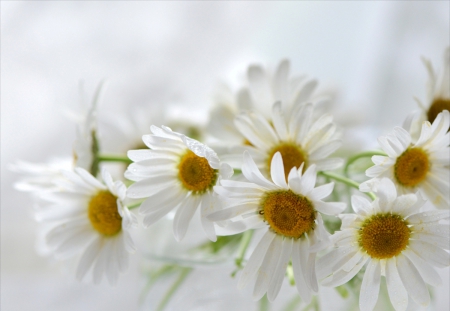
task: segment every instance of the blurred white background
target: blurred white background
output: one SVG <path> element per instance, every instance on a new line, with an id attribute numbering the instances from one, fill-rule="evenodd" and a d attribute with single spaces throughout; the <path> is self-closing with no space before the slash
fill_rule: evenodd
<path id="1" fill-rule="evenodd" d="M 249 63 L 260 63 L 274 67 L 281 58 L 290 58 L 295 74 L 305 73 L 320 80 L 321 85 L 336 88 L 339 92 L 338 110 L 367 125 L 367 146 L 376 146 L 375 138 L 401 122 L 410 111 L 417 108 L 412 96 L 425 99 L 426 72 L 420 60 L 421 55 L 430 58 L 437 67 L 441 66 L 443 50 L 449 45 L 449 1 L 366 1 L 232 2 L 127 2 L 113 1 L 62 2 L 46 1 L 7 2 L 1 1 L 1 310 L 134 310 L 140 308 L 138 298 L 142 284 L 137 263 L 121 278 L 116 288 L 77 283 L 69 273 L 65 274 L 55 262 L 37 255 L 34 245 L 37 226 L 32 216 L 32 201 L 30 197 L 14 190 L 12 184 L 20 177 L 7 169 L 8 165 L 19 159 L 35 162 L 45 162 L 51 157 L 63 157 L 71 153 L 76 128 L 61 115 L 65 107 L 76 106 L 79 100 L 78 84 L 81 79 L 90 93 L 101 79 L 108 78 L 109 86 L 100 109 L 134 103 L 154 105 L 175 101 L 200 109 L 207 109 L 211 103 L 211 96 L 219 80 L 234 83 L 244 72 Z M 438 289 L 436 310 L 450 310 L 448 270 L 443 272 L 445 286 Z M 231 292 L 235 291 L 235 280 L 227 280 L 228 270 L 220 275 Z M 199 290 L 196 294 L 202 300 L 208 295 Z"/>

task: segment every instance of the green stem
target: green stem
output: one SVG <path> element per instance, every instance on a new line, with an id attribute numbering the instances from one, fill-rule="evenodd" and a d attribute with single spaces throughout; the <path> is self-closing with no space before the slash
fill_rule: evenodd
<path id="1" fill-rule="evenodd" d="M 168 291 L 159 304 L 157 308 L 157 311 L 163 311 L 166 306 L 170 300 L 170 299 L 182 284 L 186 278 L 192 270 L 192 268 L 188 268 L 184 267 L 181 272 L 179 276 L 175 282 L 169 289 Z"/>
<path id="2" fill-rule="evenodd" d="M 381 151 L 377 151 L 375 150 L 373 151 L 368 151 L 357 154 L 353 156 L 348 159 L 346 164 L 344 168 L 344 172 L 345 176 L 348 176 L 348 171 L 350 166 L 356 161 L 361 158 L 370 157 L 375 156 L 373 155 L 387 156 L 387 154 Z"/>
<path id="3" fill-rule="evenodd" d="M 346 184 L 346 185 L 354 188 L 359 190 L 359 183 L 356 182 L 350 179 L 340 175 L 330 172 L 326 172 L 322 171 L 324 172 L 319 172 L 320 175 L 324 176 L 339 182 Z M 373 200 L 377 199 L 376 198 L 375 194 L 371 192 L 363 192 Z"/>
<path id="4" fill-rule="evenodd" d="M 268 311 L 269 309 L 269 303 L 266 295 L 265 295 L 261 298 L 260 303 L 260 311 Z"/>
<path id="5" fill-rule="evenodd" d="M 238 253 L 238 257 L 235 260 L 235 262 L 238 268 L 240 268 L 242 267 L 242 263 L 244 259 L 246 251 L 253 235 L 253 230 L 249 230 L 245 232 L 244 233 L 241 239 Z M 236 271 L 237 272 L 236 270 L 234 273 L 234 275 Z"/>
<path id="6" fill-rule="evenodd" d="M 97 160 L 100 162 L 123 162 L 129 164 L 133 162 L 128 158 L 126 156 L 116 155 L 107 155 L 103 154 L 97 156 Z"/>
<path id="7" fill-rule="evenodd" d="M 143 202 L 144 201 L 137 203 L 127 206 L 129 210 L 131 210 L 135 208 L 140 207 L 140 206 Z"/>
<path id="8" fill-rule="evenodd" d="M 295 280 L 294 276 L 293 267 L 291 263 L 287 266 L 286 275 L 287 273 L 287 277 L 291 286 L 295 286 Z"/>

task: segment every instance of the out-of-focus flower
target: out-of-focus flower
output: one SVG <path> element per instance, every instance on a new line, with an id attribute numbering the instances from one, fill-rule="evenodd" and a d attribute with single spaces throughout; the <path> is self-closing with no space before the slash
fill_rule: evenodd
<path id="1" fill-rule="evenodd" d="M 208 216 L 213 221 L 223 221 L 232 220 L 244 223 L 248 229 L 264 227 L 267 231 L 252 254 L 242 273 L 238 287 L 243 288 L 252 278 L 256 278 L 253 294 L 254 299 L 260 299 L 267 291 L 267 297 L 272 302 L 279 293 L 286 272 L 286 268 L 292 257 L 295 281 L 300 297 L 306 302 L 310 301 L 312 294 L 317 292 L 318 288 L 315 272 L 315 263 L 316 253 L 327 246 L 330 242 L 328 234 L 323 224 L 321 213 L 329 215 L 335 215 L 343 211 L 345 207 L 345 203 L 335 203 L 321 201 L 333 191 L 334 182 L 315 188 L 316 178 L 316 167 L 312 164 L 302 175 L 303 163 L 299 169 L 292 168 L 286 181 L 285 171 L 281 155 L 278 151 L 271 161 L 271 182 L 263 176 L 248 152 L 245 152 L 242 170 L 245 177 L 249 182 L 243 182 L 228 180 L 222 180 L 219 186 L 214 187 L 215 192 L 222 196 L 225 202 L 225 208 Z"/>
<path id="2" fill-rule="evenodd" d="M 376 164 L 366 171 L 366 175 L 373 178 L 360 185 L 361 191 L 369 191 L 376 188 L 377 183 L 376 178 L 388 177 L 396 184 L 397 190 L 400 194 L 413 193 L 418 190 L 423 194 L 436 206 L 440 208 L 449 208 L 450 174 L 449 164 L 450 160 L 450 133 L 447 132 L 450 124 L 450 115 L 449 111 L 443 111 L 437 117 L 431 125 L 427 120 L 423 122 L 420 136 L 417 142 L 413 143 L 410 133 L 400 127 L 395 127 L 393 133 L 387 136 L 378 138 L 378 141 L 387 156 L 373 156 L 372 161 Z"/>
<path id="3" fill-rule="evenodd" d="M 68 170 L 72 169 L 73 161 L 69 158 L 66 159 L 54 159 L 47 163 L 33 163 L 25 161 L 18 161 L 8 167 L 13 171 L 25 175 L 24 178 L 15 183 L 14 186 L 17 190 L 21 191 L 30 192 L 38 197 L 45 192 L 57 190 L 57 181 L 65 178 L 61 172 L 63 170 Z"/>
<path id="4" fill-rule="evenodd" d="M 130 165 L 125 173 L 125 177 L 136 182 L 128 188 L 127 196 L 131 198 L 146 198 L 140 207 L 140 213 L 145 215 L 143 223 L 147 227 L 159 220 L 173 209 L 177 207 L 173 224 L 174 236 L 179 241 L 184 237 L 190 222 L 196 210 L 200 205 L 201 223 L 208 238 L 215 242 L 216 236 L 213 223 L 206 219 L 206 215 L 219 207 L 213 189 L 220 178 L 229 178 L 233 172 L 230 166 L 221 162 L 213 150 L 197 141 L 175 132 L 168 128 L 152 126 L 151 130 L 153 134 L 143 136 L 143 142 L 152 150 L 129 150 L 128 155 L 134 163 Z"/>
<path id="5" fill-rule="evenodd" d="M 422 119 L 427 120 L 432 124 L 440 112 L 446 110 L 450 111 L 450 47 L 447 47 L 444 53 L 444 59 L 440 74 L 436 74 L 431 63 L 428 59 L 424 58 L 422 59 L 426 67 L 428 73 L 427 92 L 426 102 L 422 103 L 420 100 L 416 99 L 423 112 L 423 116 Z"/>
<path id="6" fill-rule="evenodd" d="M 425 202 L 417 194 L 409 194 L 398 196 L 393 182 L 387 178 L 383 178 L 378 185 L 377 192 L 378 198 L 371 202 L 360 196 L 352 196 L 352 206 L 356 214 L 345 214 L 341 216 L 342 220 L 341 231 L 336 232 L 331 238 L 336 247 L 317 261 L 317 275 L 319 279 L 325 278 L 323 285 L 330 286 L 338 286 L 346 283 L 351 279 L 367 264 L 362 283 L 360 293 L 359 303 L 361 311 L 372 311 L 377 301 L 380 287 L 381 275 L 385 276 L 390 299 L 396 311 L 406 310 L 408 303 L 408 294 L 417 303 L 423 306 L 429 305 L 430 297 L 426 284 L 437 286 L 441 284 L 441 279 L 432 266 L 443 268 L 450 266 L 450 256 L 447 251 L 450 245 L 448 225 L 439 223 L 439 221 L 450 217 L 449 211 L 433 211 L 419 212 Z"/>
<path id="7" fill-rule="evenodd" d="M 234 124 L 234 120 L 240 113 L 253 111 L 262 115 L 269 121 L 272 117 L 272 104 L 279 101 L 283 104 L 281 108 L 284 116 L 288 119 L 296 105 L 308 102 L 313 102 L 321 106 L 330 101 L 330 96 L 326 94 L 317 92 L 318 82 L 313 79 L 309 79 L 305 76 L 290 76 L 290 64 L 289 60 L 282 60 L 273 73 L 259 65 L 252 65 L 248 67 L 247 74 L 247 84 L 239 89 L 235 95 L 228 87 L 224 85 L 220 88 L 215 100 L 216 104 L 211 111 L 210 121 L 207 128 L 207 133 L 215 138 L 227 143 L 242 143 L 246 140 L 236 128 Z"/>
<path id="8" fill-rule="evenodd" d="M 62 259 L 81 254 L 76 273 L 77 278 L 81 280 L 92 269 L 93 282 L 98 284 L 105 275 L 110 284 L 115 285 L 120 272 L 124 272 L 128 269 L 129 253 L 135 252 L 135 248 L 129 232 L 131 228 L 137 226 L 137 217 L 131 213 L 125 204 L 126 186 L 120 181 L 113 182 L 109 173 L 104 169 L 101 174 L 104 184 L 98 180 L 82 168 L 75 168 L 75 171 L 63 171 L 65 178 L 54 182 L 58 187 L 57 191 L 49 192 L 42 196 L 44 202 L 40 207 L 36 215 L 39 220 L 54 224 L 53 228 L 47 233 L 46 238 L 47 245 L 51 248 L 57 258 Z"/>
<path id="9" fill-rule="evenodd" d="M 236 126 L 247 140 L 247 144 L 232 147 L 227 155 L 223 156 L 223 160 L 229 163 L 236 168 L 240 168 L 242 161 L 242 152 L 247 150 L 255 161 L 258 167 L 267 176 L 270 171 L 271 160 L 275 153 L 280 152 L 283 159 L 285 175 L 287 176 L 293 167 L 299 168 L 303 162 L 304 169 L 315 163 L 317 170 L 329 170 L 337 168 L 343 163 L 341 159 L 327 157 L 341 146 L 341 142 L 338 138 L 332 116 L 328 114 L 323 115 L 316 121 L 312 120 L 313 108 L 313 103 L 296 105 L 287 122 L 282 110 L 281 103 L 277 102 L 273 105 L 272 114 L 272 124 L 261 115 L 256 113 L 243 113 L 236 118 L 235 122 Z"/>

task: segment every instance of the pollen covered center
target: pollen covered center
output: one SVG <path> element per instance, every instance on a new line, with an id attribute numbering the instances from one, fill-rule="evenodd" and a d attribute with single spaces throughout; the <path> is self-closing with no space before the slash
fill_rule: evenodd
<path id="1" fill-rule="evenodd" d="M 267 162 L 267 166 L 270 173 L 271 163 L 272 159 L 276 152 L 280 152 L 283 160 L 284 170 L 286 178 L 287 179 L 289 173 L 293 167 L 299 168 L 301 164 L 307 160 L 302 150 L 299 146 L 294 143 L 286 142 L 282 142 L 282 143 L 272 148 L 269 152 L 269 156 Z M 306 162 L 304 168 L 306 170 Z"/>
<path id="2" fill-rule="evenodd" d="M 107 236 L 111 236 L 116 234 L 121 231 L 122 227 L 122 218 L 118 212 L 117 201 L 117 197 L 112 194 L 108 191 L 101 191 L 94 195 L 91 199 L 89 203 L 88 209 L 88 213 L 90 221 L 95 230 L 102 234 Z"/>
<path id="3" fill-rule="evenodd" d="M 364 222 L 359 233 L 359 244 L 372 258 L 385 259 L 393 257 L 398 255 L 407 247 L 410 236 L 410 230 L 401 216 L 393 214 L 376 214 Z"/>
<path id="4" fill-rule="evenodd" d="M 202 193 L 213 187 L 217 179 L 217 170 L 214 170 L 209 164 L 206 158 L 198 156 L 191 151 L 189 149 L 181 158 L 180 163 L 178 167 L 179 171 L 178 176 L 183 186 L 187 189 L 196 193 Z"/>
<path id="5" fill-rule="evenodd" d="M 290 190 L 284 191 L 276 191 L 267 193 L 263 198 L 261 202 L 262 209 L 260 212 L 268 223 L 273 231 L 284 236 L 294 238 L 300 238 L 305 232 L 309 232 L 314 227 L 315 211 L 311 202 L 305 197 L 296 194 Z"/>
<path id="6" fill-rule="evenodd" d="M 429 108 L 427 112 L 427 117 L 429 122 L 431 123 L 435 120 L 439 113 L 440 113 L 445 110 L 446 110 L 450 111 L 450 99 L 438 98 L 436 98 L 432 103 Z"/>
<path id="7" fill-rule="evenodd" d="M 402 185 L 408 187 L 413 187 L 420 183 L 420 182 L 424 180 L 429 170 L 429 163 L 428 156 L 422 149 L 418 148 L 409 148 L 402 154 L 398 158 L 395 164 L 394 171 L 395 176 L 398 182 Z"/>

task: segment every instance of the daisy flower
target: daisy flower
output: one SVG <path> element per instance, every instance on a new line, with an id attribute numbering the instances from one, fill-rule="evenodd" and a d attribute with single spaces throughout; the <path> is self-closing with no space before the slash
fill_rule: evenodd
<path id="1" fill-rule="evenodd" d="M 243 223 L 249 229 L 264 227 L 267 231 L 259 242 L 248 261 L 239 280 L 238 288 L 243 288 L 251 279 L 256 278 L 253 294 L 253 299 L 258 300 L 267 292 L 267 296 L 270 301 L 274 300 L 280 291 L 288 263 L 292 260 L 295 280 L 298 292 L 304 301 L 310 301 L 312 294 L 318 292 L 318 286 L 315 271 L 316 253 L 327 246 L 330 242 L 329 235 L 324 226 L 321 214 L 335 215 L 343 211 L 345 207 L 345 203 L 335 203 L 325 202 L 321 200 L 332 192 L 335 183 L 330 183 L 315 188 L 316 178 L 316 168 L 313 164 L 303 173 L 303 163 L 298 170 L 293 168 L 286 179 L 281 153 L 277 152 L 271 161 L 271 182 L 263 176 L 248 152 L 244 152 L 244 163 L 242 167 L 243 174 L 249 182 L 223 180 L 214 189 L 223 199 L 226 203 L 223 209 L 208 216 L 209 219 L 217 222 L 230 220 Z"/>
<path id="2" fill-rule="evenodd" d="M 259 65 L 252 65 L 248 67 L 247 74 L 247 85 L 241 88 L 234 94 L 229 87 L 222 85 L 217 93 L 215 100 L 217 105 L 211 110 L 210 121 L 207 128 L 208 133 L 223 142 L 224 140 L 228 143 L 242 143 L 246 140 L 234 125 L 234 118 L 240 113 L 244 112 L 255 111 L 262 115 L 269 120 L 271 119 L 271 109 L 274 102 L 281 101 L 283 106 L 283 111 L 285 116 L 289 116 L 294 106 L 300 104 L 312 101 L 320 105 L 329 103 L 329 96 L 317 92 L 318 81 L 311 79 L 307 79 L 306 76 L 290 76 L 290 61 L 285 59 L 280 62 L 273 73 Z"/>
<path id="3" fill-rule="evenodd" d="M 408 303 L 408 295 L 417 303 L 423 306 L 429 305 L 430 297 L 426 284 L 437 286 L 441 284 L 441 278 L 432 266 L 443 268 L 450 266 L 450 257 L 448 251 L 450 245 L 448 224 L 441 224 L 439 221 L 450 217 L 449 211 L 433 211 L 419 212 L 425 202 L 417 194 L 409 194 L 398 196 L 393 182 L 387 178 L 383 178 L 379 183 L 377 190 L 378 199 L 371 202 L 360 196 L 352 196 L 352 207 L 356 214 L 343 214 L 341 231 L 336 232 L 331 238 L 336 247 L 317 261 L 317 275 L 319 279 L 326 277 L 322 284 L 328 286 L 339 286 L 349 281 L 366 265 L 360 292 L 359 304 L 362 311 L 369 311 L 373 309 L 377 301 L 380 287 L 381 276 L 385 276 L 389 297 L 396 311 L 406 310 Z"/>
<path id="4" fill-rule="evenodd" d="M 305 169 L 315 163 L 317 171 L 334 169 L 342 165 L 342 159 L 332 158 L 326 158 L 332 153 L 338 149 L 341 145 L 332 116 L 324 113 L 317 121 L 312 121 L 313 107 L 312 103 L 297 105 L 289 117 L 289 121 L 285 121 L 280 101 L 273 105 L 272 114 L 272 124 L 261 115 L 256 113 L 242 113 L 235 120 L 235 125 L 248 142 L 246 145 L 236 146 L 230 149 L 230 154 L 223 156 L 223 160 L 236 168 L 240 168 L 242 161 L 242 152 L 245 150 L 249 151 L 257 166 L 267 177 L 270 171 L 272 158 L 279 151 L 283 159 L 285 176 L 287 176 L 293 167 L 299 168 L 303 162 Z"/>
<path id="5" fill-rule="evenodd" d="M 110 284 L 115 285 L 120 272 L 125 272 L 128 267 L 129 253 L 133 253 L 135 248 L 129 232 L 130 228 L 137 226 L 137 217 L 130 212 L 125 204 L 126 186 L 120 181 L 113 182 L 112 178 L 106 170 L 102 170 L 102 177 L 104 184 L 95 178 L 85 170 L 76 167 L 74 171 L 64 171 L 65 180 L 58 180 L 59 191 L 48 193 L 43 197 L 47 204 L 42 206 L 37 215 L 37 219 L 56 224 L 46 235 L 46 242 L 53 251 L 57 258 L 64 259 L 76 255 L 81 254 L 76 273 L 76 277 L 80 280 L 92 269 L 93 282 L 98 284 L 105 275 Z"/>
<path id="6" fill-rule="evenodd" d="M 139 199 L 146 198 L 140 207 L 140 213 L 145 216 L 143 222 L 144 226 L 148 227 L 169 213 L 172 209 L 177 208 L 174 219 L 173 226 L 174 236 L 178 242 L 182 239 L 196 210 L 200 205 L 201 223 L 208 238 L 215 242 L 216 236 L 214 226 L 205 216 L 217 208 L 216 195 L 214 195 L 213 188 L 220 178 L 227 178 L 231 176 L 233 171 L 229 165 L 221 162 L 213 150 L 197 141 L 175 132 L 166 126 L 159 127 L 151 126 L 152 134 L 142 136 L 143 142 L 152 150 L 129 150 L 128 157 L 135 162 L 130 165 L 125 173 L 125 177 L 136 182 L 128 188 L 127 197 Z"/>
<path id="7" fill-rule="evenodd" d="M 73 160 L 69 158 L 65 159 L 54 159 L 46 163 L 34 163 L 20 160 L 15 163 L 10 165 L 9 169 L 14 172 L 25 175 L 20 181 L 14 183 L 14 186 L 17 190 L 31 193 L 38 196 L 42 193 L 58 190 L 54 182 L 59 179 L 63 179 L 64 177 L 61 170 L 68 170 L 72 169 Z"/>
<path id="8" fill-rule="evenodd" d="M 427 120 L 423 122 L 420 136 L 417 142 L 413 143 L 409 132 L 400 127 L 395 127 L 393 133 L 385 137 L 380 137 L 378 141 L 387 156 L 373 156 L 372 159 L 375 165 L 366 171 L 366 176 L 374 178 L 361 184 L 360 191 L 369 191 L 376 185 L 375 178 L 389 177 L 397 187 L 397 191 L 401 194 L 410 193 L 414 193 L 418 190 L 432 202 L 436 206 L 440 208 L 449 208 L 449 187 L 450 173 L 449 169 L 450 155 L 450 149 L 449 144 L 450 134 L 447 132 L 450 124 L 450 115 L 449 111 L 443 111 L 437 117 L 431 125 Z"/>
<path id="9" fill-rule="evenodd" d="M 426 67 L 429 76 L 427 84 L 427 96 L 425 105 L 420 100 L 416 99 L 423 112 L 424 119 L 429 121 L 431 124 L 435 120 L 439 113 L 445 110 L 450 111 L 450 47 L 447 47 L 444 54 L 443 70 L 440 75 L 436 74 L 430 61 L 424 58 L 422 59 Z"/>

